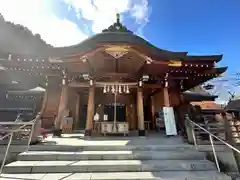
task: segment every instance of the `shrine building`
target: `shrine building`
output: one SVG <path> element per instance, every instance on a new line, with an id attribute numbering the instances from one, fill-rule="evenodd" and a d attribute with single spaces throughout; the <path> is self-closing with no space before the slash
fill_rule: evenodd
<path id="1" fill-rule="evenodd" d="M 185 91 L 219 76 L 226 71 L 227 67 L 216 67 L 216 64 L 222 59 L 222 55 L 191 56 L 186 52 L 176 52 L 160 49 L 127 29 L 120 21 L 119 15 L 117 15 L 117 19 L 115 23 L 100 33 L 92 36 L 76 45 L 67 47 L 49 47 L 43 52 L 36 53 L 6 52 L 0 52 L 0 62 L 1 66 L 0 77 L 1 86 L 6 92 L 15 91 L 18 97 L 21 98 L 27 90 L 37 87 L 41 87 L 46 90 L 38 94 L 36 98 L 36 93 L 32 91 L 27 93 L 29 98 L 39 99 L 35 105 L 42 113 L 42 126 L 46 128 L 52 128 L 63 129 L 66 117 L 72 118 L 73 120 L 68 127 L 71 130 L 85 130 L 85 135 L 92 135 L 93 132 L 100 133 L 118 133 L 132 131 L 138 131 L 139 136 L 144 136 L 146 131 L 152 129 L 156 128 L 156 119 L 155 114 L 162 110 L 171 121 L 178 124 L 179 118 L 175 117 L 174 110 L 183 104 Z"/>

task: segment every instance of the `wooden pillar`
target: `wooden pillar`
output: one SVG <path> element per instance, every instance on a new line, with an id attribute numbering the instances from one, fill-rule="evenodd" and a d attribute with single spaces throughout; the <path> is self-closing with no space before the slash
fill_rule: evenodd
<path id="1" fill-rule="evenodd" d="M 164 103 L 164 107 L 170 107 L 170 101 L 169 96 L 168 87 L 164 87 L 163 89 Z"/>
<path id="2" fill-rule="evenodd" d="M 132 115 L 130 104 L 126 104 L 125 113 L 126 111 L 126 121 L 129 125 L 129 130 L 132 130 L 132 124 L 131 113 Z"/>
<path id="3" fill-rule="evenodd" d="M 94 112 L 94 90 L 95 92 L 94 86 L 90 86 L 89 89 L 88 105 L 87 110 L 87 119 L 86 123 L 85 136 L 91 136 L 92 133 Z"/>
<path id="4" fill-rule="evenodd" d="M 155 129 L 156 127 L 155 128 L 156 124 L 155 110 L 155 107 L 154 96 L 151 96 L 151 115 L 152 125 L 152 129 Z"/>
<path id="5" fill-rule="evenodd" d="M 80 103 L 80 94 L 78 93 L 76 93 L 76 105 L 75 114 L 75 118 L 74 129 L 77 129 L 79 126 L 79 121 L 80 117 L 79 117 Z"/>
<path id="6" fill-rule="evenodd" d="M 48 90 L 46 87 L 44 94 L 42 103 L 40 113 L 43 114 L 46 109 L 46 107 L 48 99 Z"/>
<path id="7" fill-rule="evenodd" d="M 55 125 L 56 129 L 61 129 L 62 127 L 62 121 L 64 117 L 65 116 L 67 115 L 68 99 L 68 88 L 67 84 L 64 83 L 66 83 L 66 79 L 63 79 L 63 83 L 64 82 L 62 86 L 62 90 L 60 100 L 58 111 L 57 118 L 56 116 L 56 121 Z"/>
<path id="8" fill-rule="evenodd" d="M 40 111 L 37 115 L 35 119 L 35 122 L 32 136 L 31 141 L 31 143 L 33 143 L 37 142 L 38 138 L 40 134 L 40 130 L 42 125 L 42 116 L 44 112 L 46 109 L 46 107 L 48 99 L 48 80 L 46 77 L 46 88 L 45 90 L 43 99 L 41 109 Z"/>
<path id="9" fill-rule="evenodd" d="M 164 114 L 164 118 L 166 134 L 168 136 L 172 136 L 177 135 L 177 131 L 175 117 L 174 111 L 172 106 L 171 108 L 170 98 L 169 97 L 169 92 L 168 83 L 166 80 L 165 85 L 165 87 L 163 89 L 163 93 L 164 105 L 163 110 Z"/>
<path id="10" fill-rule="evenodd" d="M 32 136 L 31 143 L 33 143 L 37 142 L 38 138 L 40 135 L 40 131 L 42 124 L 42 116 L 45 110 L 47 102 L 48 96 L 48 94 L 47 87 L 44 93 L 44 97 L 43 99 L 41 111 L 38 113 L 35 119 L 36 120 L 34 126 L 34 128 Z"/>
<path id="11" fill-rule="evenodd" d="M 138 88 L 137 91 L 137 109 L 138 125 L 138 132 L 139 136 L 145 136 L 144 120 L 144 112 L 143 101 L 143 97 L 142 88 Z"/>

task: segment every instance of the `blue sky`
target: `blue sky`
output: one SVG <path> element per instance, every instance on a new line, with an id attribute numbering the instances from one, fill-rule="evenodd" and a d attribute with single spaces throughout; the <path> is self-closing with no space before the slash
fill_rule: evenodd
<path id="1" fill-rule="evenodd" d="M 149 23 L 144 27 L 144 35 L 153 43 L 162 48 L 180 51 L 186 51 L 192 54 L 224 54 L 224 58 L 220 64 L 229 66 L 229 71 L 238 71 L 238 67 L 240 64 L 240 52 L 239 54 L 240 46 L 240 1 L 236 0 L 180 0 L 150 0 L 151 7 L 158 7 L 152 11 Z"/>
<path id="2" fill-rule="evenodd" d="M 240 1 L 236 0 L 220 0 L 216 1 L 206 0 L 148 0 L 149 12 L 149 20 L 141 31 L 141 35 L 152 43 L 160 48 L 176 51 L 185 51 L 190 53 L 188 54 L 198 54 L 202 55 L 215 54 L 223 54 L 223 60 L 218 64 L 224 66 L 229 66 L 229 72 L 233 73 L 239 71 L 238 67 L 240 64 L 240 33 Z M 62 10 L 58 12 L 59 17 L 66 18 L 76 22 L 80 28 L 84 28 L 83 24 L 87 23 L 91 24 L 91 22 L 83 19 L 76 19 L 74 12 L 68 12 L 66 5 L 64 3 L 58 7 Z M 141 25 L 136 23 L 134 18 L 129 18 L 129 14 L 123 14 L 124 22 L 126 26 L 136 32 L 137 32 Z M 85 28 L 85 30 L 91 32 L 91 30 Z"/>
<path id="3" fill-rule="evenodd" d="M 239 51 L 240 47 L 240 0 L 20 0 L 2 0 L 0 3 L 0 13 L 2 13 L 5 19 L 17 23 L 22 24 L 27 27 L 35 33 L 39 33 L 45 41 L 55 46 L 66 46 L 76 44 L 107 27 L 115 21 L 115 16 L 116 12 L 120 12 L 124 24 L 130 29 L 139 35 L 144 37 L 153 44 L 160 48 L 175 51 L 185 51 L 195 55 L 223 54 L 223 60 L 218 64 L 222 66 L 229 65 L 228 76 L 238 71 L 240 55 Z M 238 87 L 233 89 L 238 91 Z"/>

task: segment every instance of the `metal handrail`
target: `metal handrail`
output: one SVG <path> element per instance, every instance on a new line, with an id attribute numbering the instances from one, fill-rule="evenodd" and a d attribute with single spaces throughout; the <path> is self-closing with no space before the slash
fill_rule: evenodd
<path id="1" fill-rule="evenodd" d="M 28 125 L 33 125 L 35 122 L 35 118 L 34 120 L 27 122 L 0 122 L 0 125 L 7 125 L 5 126 L 10 125 L 23 125 L 19 127 L 20 128 L 14 129 L 6 130 L 6 132 L 10 132 L 4 136 L 0 138 L 0 140 L 2 140 L 6 138 L 11 135 L 11 132 L 19 132 L 20 130 Z"/>
<path id="2" fill-rule="evenodd" d="M 209 136 L 209 138 L 210 140 L 213 153 L 216 165 L 218 171 L 221 172 L 220 167 L 216 153 L 215 147 L 213 142 L 213 138 L 217 139 L 218 140 L 224 144 L 228 147 L 240 154 L 240 150 L 239 150 L 233 146 L 222 139 L 213 134 L 206 129 L 201 126 L 198 124 L 194 122 L 188 118 L 187 119 L 192 125 L 192 133 L 194 144 L 196 149 L 198 150 L 198 146 L 195 134 L 194 127 L 195 126 L 196 126 L 200 129 L 207 133 Z"/>
<path id="3" fill-rule="evenodd" d="M 9 133 L 2 137 L 0 140 L 2 140 L 10 136 L 10 138 L 8 142 L 4 157 L 4 158 L 1 165 L 0 170 L 0 175 L 2 172 L 4 167 L 8 154 L 10 146 L 12 142 L 13 135 L 15 132 L 19 132 L 20 131 L 25 127 L 28 125 L 32 125 L 31 128 L 31 132 L 29 136 L 27 147 L 26 151 L 28 151 L 32 138 L 35 125 L 37 118 L 37 117 L 31 121 L 27 122 L 0 122 L 0 125 L 23 125 L 16 129 L 13 129 L 9 130 Z"/>

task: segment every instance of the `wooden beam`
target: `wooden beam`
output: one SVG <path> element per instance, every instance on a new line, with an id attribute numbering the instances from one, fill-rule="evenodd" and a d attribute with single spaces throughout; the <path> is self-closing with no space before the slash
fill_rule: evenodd
<path id="1" fill-rule="evenodd" d="M 162 89 L 163 87 L 163 85 L 159 84 L 143 84 L 143 88 L 157 89 Z"/>
<path id="2" fill-rule="evenodd" d="M 138 124 L 138 128 L 139 136 L 145 136 L 144 118 L 144 110 L 143 99 L 143 95 L 142 88 L 138 88 L 137 91 L 137 110 Z"/>
<path id="3" fill-rule="evenodd" d="M 89 83 L 83 83 L 75 82 L 71 82 L 71 83 L 67 85 L 70 87 L 74 87 L 72 88 L 77 87 L 75 88 L 80 87 L 86 88 L 89 87 Z M 162 85 L 158 84 L 143 84 L 143 88 L 154 89 L 162 89 L 163 87 Z M 96 83 L 95 87 L 103 87 L 103 85 L 99 84 Z M 130 86 L 134 88 L 135 86 L 137 89 L 137 85 L 132 86 L 132 85 Z M 110 83 L 109 81 L 108 83 Z"/>
<path id="4" fill-rule="evenodd" d="M 79 120 L 80 120 L 79 116 L 80 116 L 79 112 L 80 106 L 80 93 L 76 93 L 76 97 L 77 101 L 76 99 L 77 103 L 76 101 L 75 112 L 75 118 L 74 125 L 74 129 L 77 129 L 79 125 Z"/>
<path id="5" fill-rule="evenodd" d="M 94 100 L 95 89 L 94 86 L 90 86 L 92 87 L 89 87 L 89 94 L 88 101 L 87 114 L 86 127 L 85 132 L 85 136 L 91 136 L 93 125 L 94 109 L 95 105 Z"/>
<path id="6" fill-rule="evenodd" d="M 74 82 L 72 82 L 68 84 L 69 87 L 76 88 L 80 87 L 87 88 L 91 85 L 88 83 Z"/>

